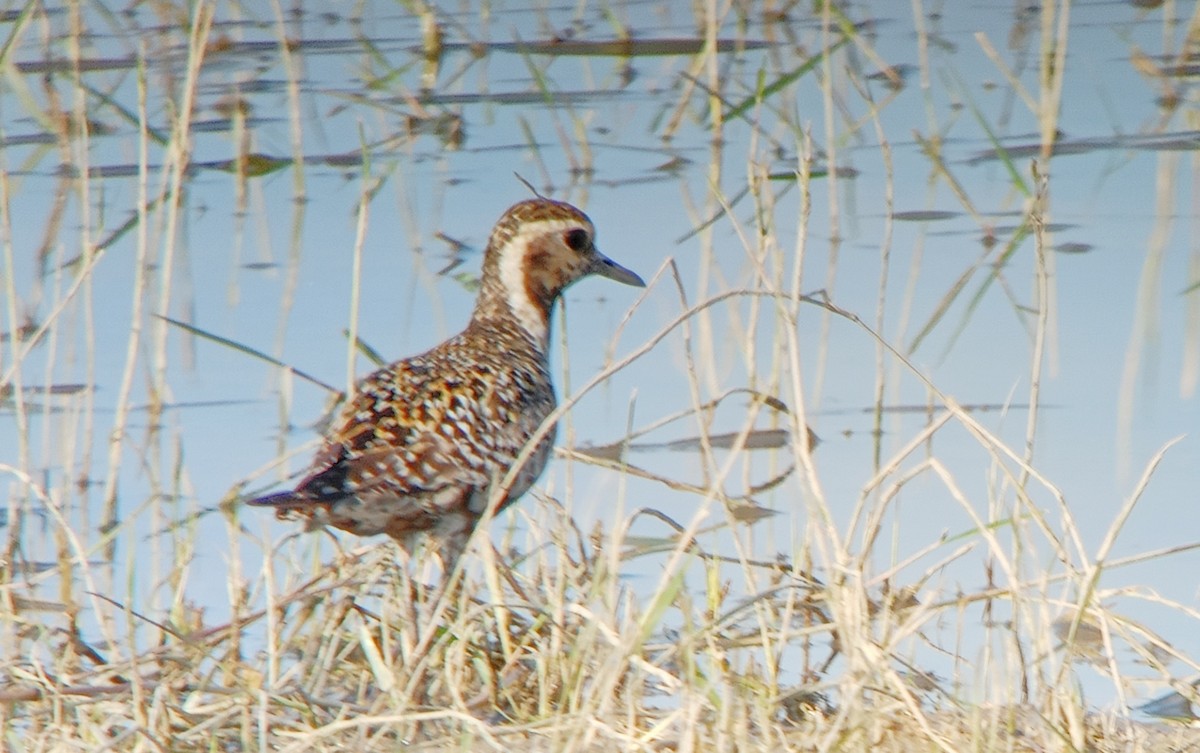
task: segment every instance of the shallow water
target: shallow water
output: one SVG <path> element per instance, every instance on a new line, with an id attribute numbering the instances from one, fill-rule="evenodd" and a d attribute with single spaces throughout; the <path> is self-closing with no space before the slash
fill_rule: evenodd
<path id="1" fill-rule="evenodd" d="M 811 158 L 811 203 L 797 285 L 856 315 L 1020 458 L 1032 435 L 1032 465 L 1063 497 L 998 461 L 990 439 L 952 420 L 864 496 L 866 483 L 930 423 L 931 390 L 863 328 L 809 305 L 799 311 L 804 413 L 821 440 L 813 461 L 837 532 L 850 541 L 864 535 L 851 515 L 861 495 L 878 502 L 885 540 L 858 544 L 871 585 L 916 586 L 924 604 L 983 589 L 996 556 L 963 532 L 1028 511 L 1016 486 L 1046 518 L 1045 553 L 1007 575 L 1024 583 L 1089 566 L 1153 455 L 1177 436 L 1105 559 L 1191 545 L 1198 412 L 1193 179 L 1194 70 L 1173 5 L 1075 4 L 1070 17 L 1060 108 L 1039 85 L 1043 17 L 1008 5 L 899 4 L 855 3 L 823 19 L 798 6 L 781 16 L 748 6 L 718 19 L 714 53 L 692 4 L 628 3 L 600 8 L 490 6 L 485 14 L 445 8 L 424 20 L 391 3 L 362 3 L 360 15 L 222 5 L 194 55 L 186 17 L 141 6 L 113 15 L 70 9 L 9 11 L 0 26 L 9 39 L 0 109 L 0 194 L 7 208 L 0 430 L 12 578 L 35 597 L 55 594 L 56 506 L 108 593 L 154 615 L 170 608 L 176 586 L 160 581 L 176 561 L 190 562 L 186 599 L 222 614 L 231 559 L 252 574 L 264 547 L 290 530 L 246 509 L 230 525 L 217 506 L 230 493 L 266 490 L 302 464 L 328 392 L 213 337 L 227 338 L 340 388 L 371 364 L 350 354 L 347 329 L 388 359 L 419 351 L 456 331 L 468 317 L 481 249 L 494 218 L 534 188 L 583 206 L 597 224 L 601 249 L 653 283 L 626 323 L 640 292 L 591 280 L 571 288 L 559 328 L 563 395 L 648 340 L 690 305 L 735 289 L 792 288 L 804 193 L 795 172 Z M 564 445 L 614 447 L 627 433 L 736 390 L 756 389 L 793 409 L 784 322 L 769 303 L 737 295 L 710 308 L 579 402 L 561 436 Z M 737 531 L 743 546 L 762 560 L 795 556 L 811 538 L 812 489 L 779 446 L 780 413 L 764 409 L 724 486 L 778 513 Z M 1194 607 L 1196 556 L 1191 550 L 1123 565 L 1102 575 L 1100 600 L 1194 656 L 1195 623 L 1169 601 Z M 703 496 L 561 459 L 541 482 L 545 493 L 565 499 L 582 530 L 648 506 L 687 523 Z M 720 469 L 698 452 L 701 423 L 692 416 L 637 437 L 625 459 L 653 474 L 701 486 Z M 1037 186 L 1032 160 L 1047 179 L 1045 370 L 1030 366 L 1039 338 L 1035 238 L 1023 212 Z M 998 637 L 982 629 L 957 658 L 946 658 L 957 624 L 910 647 L 915 662 L 954 679 Z M 744 428 L 749 400 L 734 392 L 702 427 L 726 437 Z M 1094 704 L 1115 703 L 1114 684 L 1085 666 L 1079 671 Z M 1119 640 L 1115 661 L 1132 677 L 1160 676 L 1135 664 L 1137 637 Z M 930 471 L 896 484 L 929 457 L 953 477 L 966 505 Z M 970 624 L 1009 619 L 1000 604 L 964 610 Z M 649 590 L 657 559 L 632 561 L 627 576 Z M 671 530 L 640 518 L 634 535 L 664 538 Z M 703 539 L 706 549 L 735 551 L 728 531 Z M 755 220 L 766 216 L 772 243 L 757 245 Z M 1065 587 L 1052 614 L 1077 597 Z M 1038 132 L 1059 131 L 1050 150 Z M 1133 684 L 1131 700 L 1156 692 Z"/>

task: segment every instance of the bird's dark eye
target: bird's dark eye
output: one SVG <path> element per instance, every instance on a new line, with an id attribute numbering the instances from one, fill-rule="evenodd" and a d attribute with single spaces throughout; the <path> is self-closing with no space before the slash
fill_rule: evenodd
<path id="1" fill-rule="evenodd" d="M 577 228 L 567 232 L 564 237 L 565 244 L 573 250 L 579 252 L 585 251 L 590 246 L 588 233 L 582 229 Z"/>

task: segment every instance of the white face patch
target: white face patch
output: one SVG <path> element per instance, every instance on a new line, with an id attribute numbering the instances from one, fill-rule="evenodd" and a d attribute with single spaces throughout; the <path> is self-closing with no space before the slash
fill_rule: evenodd
<path id="1" fill-rule="evenodd" d="M 548 323 L 539 307 L 529 298 L 525 275 L 525 264 L 530 240 L 550 234 L 562 234 L 571 229 L 582 227 L 577 220 L 547 220 L 528 223 L 523 226 L 500 251 L 499 270 L 500 280 L 505 292 L 507 301 L 516 319 L 544 351 L 548 346 Z"/>

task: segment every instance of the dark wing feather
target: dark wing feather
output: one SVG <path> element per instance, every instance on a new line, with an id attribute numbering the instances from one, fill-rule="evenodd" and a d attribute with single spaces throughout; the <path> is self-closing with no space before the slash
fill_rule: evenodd
<path id="1" fill-rule="evenodd" d="M 513 364 L 504 362 L 508 349 L 491 347 L 497 355 L 483 357 L 478 343 L 467 345 L 463 334 L 426 353 L 391 365 L 362 379 L 350 401 L 343 407 L 305 477 L 295 489 L 294 495 L 320 504 L 379 491 L 396 496 L 420 495 L 450 486 L 480 488 L 486 486 L 497 472 L 505 471 L 555 403 L 547 373 L 514 371 Z M 280 504 L 282 500 L 269 502 L 260 500 L 258 504 Z"/>
<path id="2" fill-rule="evenodd" d="M 281 519 L 308 518 L 310 527 L 329 525 L 362 535 L 387 533 L 405 544 L 410 534 L 437 528 L 444 538 L 461 542 L 483 510 L 490 484 L 504 475 L 556 402 L 544 360 L 529 352 L 530 342 L 497 332 L 470 329 L 425 354 L 401 361 L 365 377 L 336 418 L 307 475 L 294 490 L 259 498 L 251 504 L 273 506 Z M 534 482 L 547 462 L 555 435 L 549 433 L 512 484 L 502 506 L 518 498 Z"/>

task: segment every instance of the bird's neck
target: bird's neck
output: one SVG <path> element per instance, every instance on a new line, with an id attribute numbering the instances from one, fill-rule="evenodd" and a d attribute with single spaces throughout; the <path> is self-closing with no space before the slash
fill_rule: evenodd
<path id="1" fill-rule="evenodd" d="M 496 251 L 485 254 L 482 284 L 472 321 L 494 322 L 519 329 L 542 355 L 548 351 L 551 310 L 562 286 L 556 279 L 546 279 L 546 273 L 531 279 L 529 238 L 519 233 Z"/>
<path id="2" fill-rule="evenodd" d="M 543 301 L 531 295 L 525 286 L 513 288 L 506 285 L 489 285 L 485 283 L 485 287 L 481 289 L 470 325 L 475 328 L 519 335 L 538 355 L 545 356 L 549 347 L 551 301 Z"/>

